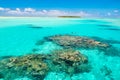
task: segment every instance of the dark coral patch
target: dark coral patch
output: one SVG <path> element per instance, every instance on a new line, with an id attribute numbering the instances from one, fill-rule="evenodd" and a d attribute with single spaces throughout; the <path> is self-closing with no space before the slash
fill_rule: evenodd
<path id="1" fill-rule="evenodd" d="M 98 37 L 94 36 L 90 37 L 96 40 L 98 40 L 105 43 L 114 44 L 120 44 L 120 41 L 111 39 L 105 39 Z"/>
<path id="2" fill-rule="evenodd" d="M 44 27 L 40 26 L 36 26 L 31 24 L 27 24 L 27 27 L 29 28 L 36 29 L 40 29 Z"/>
<path id="3" fill-rule="evenodd" d="M 106 30 L 116 31 L 120 31 L 120 29 L 116 28 L 109 28 L 107 29 L 103 29 Z"/>
<path id="4" fill-rule="evenodd" d="M 98 25 L 96 26 L 103 27 L 107 27 L 105 28 L 111 27 L 115 27 L 111 25 L 100 24 L 102 25 Z"/>

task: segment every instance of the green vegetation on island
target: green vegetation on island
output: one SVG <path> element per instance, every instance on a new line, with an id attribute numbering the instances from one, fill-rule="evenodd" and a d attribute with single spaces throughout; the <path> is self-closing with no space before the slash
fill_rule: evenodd
<path id="1" fill-rule="evenodd" d="M 81 18 L 81 16 L 57 16 L 60 18 Z"/>

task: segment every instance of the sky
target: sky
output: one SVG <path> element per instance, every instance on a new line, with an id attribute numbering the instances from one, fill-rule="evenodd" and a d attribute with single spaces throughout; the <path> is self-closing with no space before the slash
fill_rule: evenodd
<path id="1" fill-rule="evenodd" d="M 0 16 L 54 16 L 69 15 L 73 15 L 87 17 L 120 17 L 120 0 L 0 0 Z"/>

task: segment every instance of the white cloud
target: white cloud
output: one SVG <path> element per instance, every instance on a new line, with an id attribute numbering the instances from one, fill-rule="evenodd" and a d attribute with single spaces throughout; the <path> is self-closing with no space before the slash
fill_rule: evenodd
<path id="1" fill-rule="evenodd" d="M 16 10 L 11 10 L 5 13 L 12 14 L 18 14 L 22 13 Z"/>
<path id="2" fill-rule="evenodd" d="M 47 10 L 42 10 L 43 13 L 47 13 Z"/>
<path id="3" fill-rule="evenodd" d="M 119 12 L 119 10 L 114 10 L 115 13 Z"/>
<path id="4" fill-rule="evenodd" d="M 35 12 L 36 10 L 32 8 L 25 8 L 24 11 L 27 12 Z"/>
<path id="5" fill-rule="evenodd" d="M 0 11 L 5 12 L 3 13 L 9 16 L 63 16 L 67 15 L 76 16 L 89 16 L 89 14 L 83 11 L 75 12 L 71 12 L 60 10 L 38 10 L 31 8 L 26 8 L 22 9 L 18 8 L 15 9 L 5 8 L 0 7 Z"/>
<path id="6" fill-rule="evenodd" d="M 74 16 L 89 17 L 113 17 L 111 16 L 116 17 L 118 17 L 120 14 L 119 12 L 120 10 L 115 9 L 117 10 L 108 11 L 110 10 L 106 11 L 101 11 L 103 12 L 99 11 L 95 11 L 94 13 L 94 10 L 92 11 L 93 10 L 89 11 L 90 10 L 86 11 L 81 11 L 83 10 L 77 11 L 71 11 L 57 10 L 44 10 L 46 9 L 41 10 L 37 10 L 33 8 L 25 8 L 23 9 L 19 8 L 13 9 L 0 7 L 0 16 Z"/>
<path id="7" fill-rule="evenodd" d="M 111 13 L 109 12 L 106 14 L 109 16 L 111 16 Z"/>
<path id="8" fill-rule="evenodd" d="M 17 9 L 13 10 L 6 11 L 7 16 L 8 15 L 10 15 L 15 16 L 13 15 L 18 16 L 23 16 L 29 14 L 29 12 L 22 11 L 20 8 L 15 8 Z"/>
<path id="9" fill-rule="evenodd" d="M 68 13 L 64 11 L 56 10 L 48 10 L 46 13 L 46 15 L 51 16 L 58 16 L 67 15 Z"/>
<path id="10" fill-rule="evenodd" d="M 7 8 L 0 7 L 0 11 L 7 11 L 11 9 Z"/>
<path id="11" fill-rule="evenodd" d="M 0 11 L 3 11 L 5 9 L 1 7 L 0 6 Z"/>
<path id="12" fill-rule="evenodd" d="M 79 12 L 73 13 L 73 15 L 79 16 L 83 16 L 83 17 L 87 16 L 91 16 L 91 14 L 86 13 L 88 12 L 81 11 Z"/>
<path id="13" fill-rule="evenodd" d="M 20 8 L 16 8 L 16 11 L 21 12 Z"/>
<path id="14" fill-rule="evenodd" d="M 18 8 L 14 9 L 16 10 L 10 10 L 5 13 L 12 14 L 20 14 L 21 12 L 22 11 Z"/>

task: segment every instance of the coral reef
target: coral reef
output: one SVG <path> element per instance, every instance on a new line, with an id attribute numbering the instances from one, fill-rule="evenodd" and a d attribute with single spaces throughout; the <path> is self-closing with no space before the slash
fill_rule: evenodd
<path id="1" fill-rule="evenodd" d="M 73 75 L 74 73 L 87 72 L 90 70 L 90 66 L 88 65 L 88 61 L 87 57 L 79 52 L 79 51 L 71 49 L 62 49 L 60 50 L 56 50 L 52 52 L 52 58 L 51 56 L 52 61 L 51 59 L 53 66 L 56 68 L 53 68 L 53 71 L 62 71 L 67 73 L 68 74 Z"/>
<path id="2" fill-rule="evenodd" d="M 114 56 L 120 56 L 120 50 L 110 44 L 117 44 L 115 43 L 119 44 L 119 41 L 111 40 L 106 40 L 98 37 L 94 37 L 88 38 L 90 37 L 85 37 L 70 35 L 55 35 L 53 36 L 49 36 L 44 38 L 45 40 L 50 41 L 57 44 L 58 45 L 62 46 L 63 48 L 67 49 L 71 48 L 76 49 L 80 48 L 81 49 L 96 49 L 100 51 L 104 52 L 105 55 Z"/>
<path id="3" fill-rule="evenodd" d="M 29 76 L 29 77 L 33 79 L 31 80 L 39 80 L 39 79 L 43 80 L 49 69 L 47 65 L 44 61 L 45 57 L 45 55 L 35 54 L 33 55 L 29 55 L 18 57 L 14 57 L 7 59 L 5 59 L 1 61 L 0 62 L 1 67 L 0 65 L 0 71 L 1 75 L 4 75 L 5 79 L 8 80 L 9 77 L 10 80 L 14 80 L 12 79 L 13 77 L 10 78 L 10 76 L 6 75 L 5 76 L 6 72 L 9 73 L 15 73 L 12 75 L 16 75 L 16 77 L 21 76 Z M 2 71 L 3 70 L 5 71 Z"/>
<path id="4" fill-rule="evenodd" d="M 100 49 L 104 49 L 109 47 L 111 45 L 105 44 L 107 43 L 103 43 L 99 41 L 97 41 L 95 40 L 90 38 L 77 36 L 67 35 L 54 35 L 56 36 L 51 36 L 44 38 L 47 40 L 52 41 L 57 44 L 63 46 L 65 48 L 78 48 L 93 49 L 97 48 Z"/>
<path id="5" fill-rule="evenodd" d="M 86 56 L 82 54 L 78 51 L 73 49 L 58 49 L 60 50 L 55 50 L 50 52 L 50 54 L 30 54 L 22 56 L 15 57 L 5 58 L 1 60 L 0 61 L 0 78 L 4 78 L 4 80 L 13 80 L 20 77 L 26 77 L 26 76 L 33 80 L 44 80 L 44 79 L 48 72 L 62 72 L 60 71 L 67 73 L 68 75 L 72 75 L 77 73 L 86 72 L 90 71 L 90 65 L 88 65 L 88 60 Z"/>

